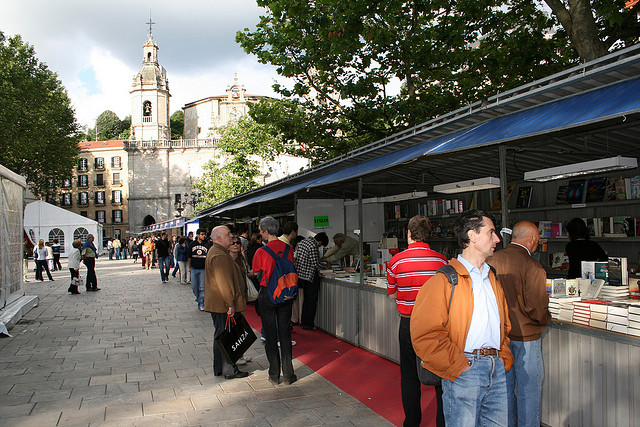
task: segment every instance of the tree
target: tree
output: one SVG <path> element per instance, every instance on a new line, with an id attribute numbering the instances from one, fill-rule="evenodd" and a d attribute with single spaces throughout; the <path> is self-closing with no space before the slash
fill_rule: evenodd
<path id="1" fill-rule="evenodd" d="M 171 135 L 171 139 L 180 139 L 183 137 L 184 119 L 184 112 L 181 110 L 177 110 L 171 115 L 170 120 Z"/>
<path id="2" fill-rule="evenodd" d="M 109 140 L 118 139 L 121 133 L 124 129 L 122 126 L 122 122 L 119 118 L 116 113 L 110 110 L 106 110 L 97 117 L 96 121 L 97 135 L 97 139 L 102 141 Z"/>
<path id="3" fill-rule="evenodd" d="M 236 38 L 247 53 L 255 54 L 261 62 L 275 65 L 279 74 L 294 80 L 294 87 L 273 86 L 283 99 L 262 101 L 249 112 L 258 123 L 272 123 L 288 142 L 296 141 L 307 149 L 306 153 L 317 161 L 332 157 L 392 134 L 468 104 L 556 72 L 575 62 L 576 57 L 563 33 L 546 38 L 555 22 L 530 0 L 355 0 L 346 2 L 341 0 L 257 0 L 267 11 L 253 32 L 248 29 L 237 33 Z M 400 93 L 392 88 L 402 82 Z"/>
<path id="4" fill-rule="evenodd" d="M 273 161 L 277 155 L 286 151 L 286 147 L 281 138 L 272 126 L 259 124 L 248 116 L 244 116 L 223 130 L 218 147 L 222 152 L 221 160 L 222 166 L 214 159 L 208 161 L 203 168 L 206 172 L 194 183 L 194 187 L 201 190 L 200 204 L 195 209 L 201 209 L 221 202 L 236 195 L 249 191 L 259 186 L 255 179 L 260 174 L 260 165 L 257 158 L 266 162 Z"/>
<path id="5" fill-rule="evenodd" d="M 25 42 L 17 35 L 8 39 L 0 31 L 0 164 L 25 177 L 33 194 L 40 196 L 44 196 L 70 176 L 80 151 L 77 141 L 78 126 L 73 108 L 62 84 L 55 74 L 36 58 L 34 48 Z"/>
<path id="6" fill-rule="evenodd" d="M 636 43 L 640 34 L 640 26 L 638 25 L 637 14 L 640 7 L 639 3 L 626 0 L 544 0 L 551 10 L 561 26 L 568 35 L 573 45 L 583 62 L 591 61 L 605 55 L 615 45 L 623 47 Z M 628 7 L 624 7 L 626 3 L 630 3 Z"/>

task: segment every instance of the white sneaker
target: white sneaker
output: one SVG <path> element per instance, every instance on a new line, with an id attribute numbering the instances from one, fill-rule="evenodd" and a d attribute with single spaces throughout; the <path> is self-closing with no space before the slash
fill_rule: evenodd
<path id="1" fill-rule="evenodd" d="M 267 339 L 263 336 L 260 337 L 261 341 L 265 342 L 266 340 Z"/>
<path id="2" fill-rule="evenodd" d="M 296 345 L 296 341 L 292 340 L 291 343 L 292 346 L 295 346 Z M 280 342 L 278 342 L 278 347 L 280 347 Z"/>

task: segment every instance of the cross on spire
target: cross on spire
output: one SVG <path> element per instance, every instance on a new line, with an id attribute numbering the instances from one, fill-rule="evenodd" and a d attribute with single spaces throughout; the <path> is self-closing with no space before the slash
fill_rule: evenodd
<path id="1" fill-rule="evenodd" d="M 152 25 L 156 23 L 152 21 L 151 16 L 151 9 L 150 12 L 150 17 L 149 22 L 145 23 L 149 25 L 149 35 L 151 38 L 152 34 Z"/>

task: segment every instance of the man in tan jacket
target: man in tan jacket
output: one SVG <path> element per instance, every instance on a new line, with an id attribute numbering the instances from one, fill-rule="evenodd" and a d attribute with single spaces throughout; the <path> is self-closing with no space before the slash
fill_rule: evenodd
<path id="1" fill-rule="evenodd" d="M 507 304 L 503 290 L 494 273 L 485 261 L 494 251 L 499 240 L 492 217 L 480 210 L 472 210 L 462 213 L 453 229 L 463 253 L 449 263 L 457 272 L 458 282 L 452 296 L 452 287 L 444 274 L 438 273 L 423 285 L 417 295 L 410 323 L 412 343 L 417 356 L 423 360 L 426 368 L 442 378 L 443 408 L 446 426 L 507 425 L 507 394 L 505 369 L 511 369 L 513 358 L 508 346 L 510 326 Z"/>
<path id="2" fill-rule="evenodd" d="M 233 241 L 232 233 L 227 226 L 219 226 L 212 229 L 211 236 L 213 244 L 208 251 L 205 264 L 205 277 L 204 310 L 211 313 L 214 327 L 214 342 L 213 350 L 214 358 L 213 364 L 215 377 L 223 375 L 228 379 L 248 377 L 248 372 L 240 371 L 235 364 L 229 364 L 215 342 L 216 338 L 224 331 L 227 315 L 233 316 L 235 312 L 244 312 L 246 303 L 242 291 L 242 278 L 239 270 L 236 266 L 228 251 Z"/>

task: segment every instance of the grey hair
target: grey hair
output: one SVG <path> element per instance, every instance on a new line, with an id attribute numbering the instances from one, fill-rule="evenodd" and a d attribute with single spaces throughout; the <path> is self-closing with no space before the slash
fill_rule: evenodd
<path id="1" fill-rule="evenodd" d="M 346 238 L 345 234 L 342 233 L 338 233 L 333 236 L 333 239 L 341 243 L 344 243 L 346 239 Z"/>
<path id="2" fill-rule="evenodd" d="M 271 235 L 278 236 L 280 227 L 277 220 L 270 216 L 266 216 L 260 220 L 259 225 L 260 230 L 268 232 Z"/>

